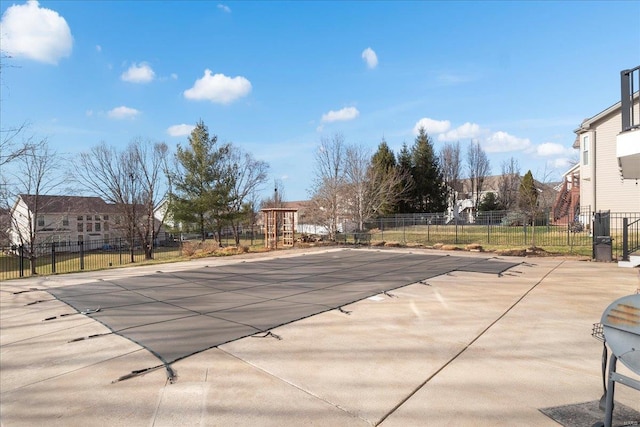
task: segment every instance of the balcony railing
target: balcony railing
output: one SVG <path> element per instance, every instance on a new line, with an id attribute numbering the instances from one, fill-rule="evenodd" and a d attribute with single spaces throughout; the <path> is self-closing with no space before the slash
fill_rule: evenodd
<path id="1" fill-rule="evenodd" d="M 640 128 L 640 123 L 636 121 L 636 116 L 634 113 L 634 93 L 640 89 L 640 66 L 634 67 L 636 68 L 621 71 L 621 84 L 622 132 L 624 132 L 638 128 Z"/>

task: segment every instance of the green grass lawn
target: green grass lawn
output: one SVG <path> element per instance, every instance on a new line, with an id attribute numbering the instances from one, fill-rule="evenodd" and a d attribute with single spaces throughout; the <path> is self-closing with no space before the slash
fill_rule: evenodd
<path id="1" fill-rule="evenodd" d="M 530 227 L 489 225 L 435 225 L 429 226 L 421 225 L 419 226 L 409 226 L 403 228 L 373 231 L 372 240 L 377 240 L 420 243 L 427 244 L 441 243 L 448 244 L 469 244 L 473 243 L 487 245 L 509 246 L 514 245 L 532 245 L 532 233 L 535 233 L 535 246 L 591 246 L 592 240 L 587 231 L 576 233 L 568 232 L 566 227 L 543 226 Z"/>

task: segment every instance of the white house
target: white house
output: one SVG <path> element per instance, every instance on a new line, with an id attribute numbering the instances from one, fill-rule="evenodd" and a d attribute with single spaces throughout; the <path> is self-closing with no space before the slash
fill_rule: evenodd
<path id="1" fill-rule="evenodd" d="M 12 244 L 16 245 L 32 243 L 30 237 L 35 236 L 34 244 L 47 243 L 56 243 L 57 247 L 63 250 L 68 246 L 83 242 L 85 248 L 90 249 L 99 248 L 116 238 L 124 237 L 123 228 L 124 223 L 121 210 L 116 205 L 107 203 L 98 197 L 47 195 L 27 195 L 23 194 L 18 196 L 10 212 L 10 222 L 9 237 Z M 159 240 L 164 240 L 164 232 L 160 232 Z"/>
<path id="2" fill-rule="evenodd" d="M 575 130 L 576 138 L 573 147 L 579 150 L 580 156 L 579 170 L 580 184 L 580 206 L 590 208 L 592 212 L 603 211 L 609 211 L 618 213 L 633 212 L 640 212 L 640 175 L 634 178 L 631 169 L 640 171 L 640 129 L 632 130 L 623 133 L 622 116 L 622 103 L 619 102 L 587 119 Z M 623 156 L 624 162 L 621 162 L 618 153 L 619 138 L 626 135 L 625 143 L 630 145 L 630 150 L 635 149 L 637 154 L 629 152 L 628 157 Z M 637 92 L 633 98 L 633 117 L 636 123 L 640 123 L 640 110 Z M 626 164 L 628 173 L 622 174 Z"/>

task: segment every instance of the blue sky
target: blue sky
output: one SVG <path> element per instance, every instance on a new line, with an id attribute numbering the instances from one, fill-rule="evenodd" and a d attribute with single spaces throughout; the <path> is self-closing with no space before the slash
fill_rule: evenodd
<path id="1" fill-rule="evenodd" d="M 480 142 L 490 158 L 493 174 L 499 174 L 502 162 L 512 156 L 518 160 L 523 173 L 530 168 L 536 178 L 557 179 L 573 158 L 574 129 L 587 117 L 593 116 L 619 100 L 619 72 L 640 65 L 640 1 L 496 2 L 361 2 L 71 1 L 13 2 L 1 1 L 0 48 L 13 57 L 3 61 L 1 79 L 1 120 L 3 129 L 28 121 L 30 135 L 47 139 L 54 149 L 68 155 L 84 151 L 103 141 L 122 148 L 136 137 L 185 145 L 190 128 L 201 118 L 219 140 L 235 144 L 270 164 L 270 182 L 264 192 L 271 192 L 273 178 L 282 180 L 287 200 L 307 199 L 313 176 L 313 157 L 321 139 L 341 132 L 346 143 L 367 146 L 373 154 L 383 136 L 396 154 L 404 143 L 413 144 L 417 125 L 424 124 L 438 151 L 446 141 L 460 141 L 463 151 L 471 140 Z"/>

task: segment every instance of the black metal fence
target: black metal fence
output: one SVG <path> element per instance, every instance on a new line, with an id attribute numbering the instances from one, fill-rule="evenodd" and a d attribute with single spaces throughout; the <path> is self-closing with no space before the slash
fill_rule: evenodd
<path id="1" fill-rule="evenodd" d="M 533 224 L 522 213 L 502 211 L 481 212 L 472 217 L 451 218 L 444 214 L 419 213 L 398 215 L 376 219 L 367 224 L 364 232 L 338 234 L 336 242 L 348 244 L 375 245 L 384 242 L 431 245 L 438 243 L 453 245 L 478 244 L 489 247 L 527 247 L 534 244 L 552 252 L 556 250 L 584 255 L 594 255 L 594 242 L 599 233 L 607 232 L 611 238 L 613 259 L 622 259 L 624 250 L 632 252 L 640 247 L 640 212 L 630 213 L 609 213 L 602 215 L 583 208 L 571 221 L 553 221 L 550 212 L 544 212 L 537 216 Z M 145 261 L 145 249 L 137 242 L 130 243 L 123 239 L 115 239 L 107 242 L 95 242 L 37 245 L 32 249 L 27 246 L 0 247 L 0 280 L 27 277 L 35 273 L 40 275 L 104 269 L 138 263 Z M 165 260 L 179 258 L 183 253 L 182 243 L 178 241 L 159 242 L 152 250 L 153 260 Z M 263 242 L 263 235 L 254 235 L 241 242 L 247 245 Z M 228 237 L 220 243 L 224 245 L 234 244 L 233 239 Z M 622 244 L 626 229 L 627 247 Z M 606 224 L 602 224 L 602 218 L 606 218 Z"/>
<path id="2" fill-rule="evenodd" d="M 593 221 L 597 214 L 587 209 L 583 209 L 570 221 L 554 221 L 550 210 L 540 213 L 533 222 L 520 212 L 506 211 L 480 212 L 472 217 L 451 218 L 445 214 L 405 214 L 381 218 L 367 224 L 367 230 L 371 235 L 371 242 L 394 241 L 404 244 L 415 243 L 430 245 L 438 243 L 456 245 L 478 244 L 488 246 L 526 247 L 533 245 L 551 250 L 559 248 L 566 252 L 587 255 L 592 254 L 594 239 Z M 640 220 L 640 212 L 633 213 L 607 213 L 608 232 L 612 239 L 612 251 L 615 258 L 622 257 L 623 243 L 624 218 L 629 223 Z M 635 231 L 630 229 L 629 241 L 637 237 L 637 226 Z"/>
<path id="3" fill-rule="evenodd" d="M 49 274 L 96 270 L 136 263 L 140 262 L 145 260 L 145 250 L 139 242 L 129 242 L 124 239 L 113 239 L 108 241 L 92 242 L 84 242 L 44 243 L 31 246 L 27 245 L 14 245 L 6 247 L 0 247 L 0 280 L 4 280 L 40 274 L 45 275 Z M 176 258 L 181 255 L 181 243 L 173 241 L 169 242 L 158 242 L 152 250 L 152 258 L 158 260 Z"/>

